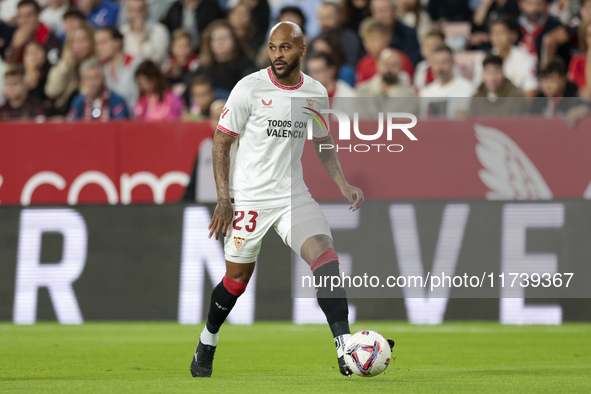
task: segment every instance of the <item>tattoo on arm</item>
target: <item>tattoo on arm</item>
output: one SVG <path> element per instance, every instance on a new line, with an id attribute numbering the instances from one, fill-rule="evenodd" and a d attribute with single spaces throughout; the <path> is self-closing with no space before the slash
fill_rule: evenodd
<path id="1" fill-rule="evenodd" d="M 316 153 L 320 161 L 328 173 L 335 182 L 340 186 L 346 183 L 338 158 L 337 153 L 335 148 L 329 149 L 324 149 L 320 150 L 320 142 L 314 141 L 314 145 Z M 330 145 L 335 146 L 334 141 L 330 135 L 327 140 L 322 142 L 322 144 Z"/>
<path id="2" fill-rule="evenodd" d="M 236 138 L 216 129 L 212 150 L 212 155 L 214 175 L 217 191 L 218 201 L 223 202 L 230 202 L 229 187 L 230 151 L 230 149 Z"/>

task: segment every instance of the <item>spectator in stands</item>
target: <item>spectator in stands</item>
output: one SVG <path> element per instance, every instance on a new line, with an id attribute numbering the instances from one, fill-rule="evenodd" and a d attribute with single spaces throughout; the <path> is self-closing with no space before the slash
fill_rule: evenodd
<path id="1" fill-rule="evenodd" d="M 554 0 L 549 6 L 548 10 L 549 14 L 559 20 L 563 25 L 567 26 L 571 26 L 580 13 L 581 5 L 582 1 L 578 0 Z"/>
<path id="2" fill-rule="evenodd" d="M 123 41 L 124 37 L 118 29 L 114 27 L 109 27 L 99 30 L 95 34 L 95 51 L 98 58 L 103 64 L 105 68 L 106 84 L 108 89 L 116 93 L 125 99 L 128 108 L 133 108 L 137 102 L 138 94 L 137 86 L 135 82 L 135 72 L 141 60 L 123 53 Z"/>
<path id="3" fill-rule="evenodd" d="M 78 7 L 86 17 L 88 22 L 97 30 L 112 26 L 116 26 L 120 7 L 118 2 L 110 0 L 78 0 Z"/>
<path id="4" fill-rule="evenodd" d="M 370 5 L 371 12 L 373 17 L 383 22 L 386 26 L 390 37 L 389 46 L 397 49 L 405 53 L 412 62 L 413 68 L 422 58 L 416 30 L 397 20 L 396 9 L 396 0 L 371 0 Z M 412 75 L 414 70 L 409 73 Z"/>
<path id="5" fill-rule="evenodd" d="M 581 52 L 573 56 L 568 71 L 568 79 L 576 84 L 580 90 L 578 94 L 582 97 L 591 97 L 591 18 L 582 22 L 579 27 L 579 44 Z"/>
<path id="6" fill-rule="evenodd" d="M 211 23 L 205 31 L 204 30 L 200 54 L 200 65 L 195 74 L 196 75 L 205 75 L 212 79 L 217 96 L 226 97 L 237 82 L 245 76 L 257 70 L 254 64 L 246 55 L 242 49 L 236 35 L 228 23 L 222 19 Z"/>
<path id="7" fill-rule="evenodd" d="M 591 19 L 591 0 L 580 0 L 581 2 L 580 13 L 580 17 L 581 21 L 586 21 Z"/>
<path id="8" fill-rule="evenodd" d="M 63 16 L 63 32 L 60 36 L 61 42 L 67 42 L 72 36 L 74 31 L 86 22 L 86 18 L 80 10 L 76 9 L 69 9 Z"/>
<path id="9" fill-rule="evenodd" d="M 105 83 L 105 76 L 104 69 L 99 60 L 91 59 L 84 62 L 80 68 L 82 90 L 85 94 L 79 94 L 74 100 L 68 117 L 70 120 L 101 121 L 106 122 L 112 120 L 118 120 L 130 118 L 124 98 L 113 92 L 109 91 Z"/>
<path id="10" fill-rule="evenodd" d="M 317 8 L 317 14 L 318 22 L 322 32 L 333 31 L 337 32 L 346 56 L 346 62 L 354 67 L 362 56 L 362 46 L 359 38 L 356 32 L 348 28 L 342 26 L 342 16 L 339 5 L 331 1 L 326 1 Z"/>
<path id="11" fill-rule="evenodd" d="M 158 64 L 162 63 L 168 53 L 170 42 L 169 33 L 165 26 L 158 22 L 148 21 L 148 7 L 145 0 L 129 0 L 126 8 L 126 12 L 129 22 L 121 27 L 121 32 L 124 36 L 124 52 L 132 57 L 137 58 L 149 59 Z"/>
<path id="12" fill-rule="evenodd" d="M 212 104 L 216 99 L 212 81 L 207 76 L 197 76 L 192 81 L 190 87 L 190 105 L 184 115 L 184 119 L 198 121 L 209 118 L 210 114 L 210 108 Z"/>
<path id="13" fill-rule="evenodd" d="M 44 46 L 35 41 L 31 41 L 25 46 L 24 53 L 24 58 L 23 62 L 25 73 L 25 85 L 26 83 L 31 98 L 46 105 L 47 98 L 45 94 L 45 87 L 49 70 L 51 66 L 48 62 Z M 47 107 L 49 108 L 51 104 L 47 102 Z"/>
<path id="14" fill-rule="evenodd" d="M 334 57 L 324 52 L 313 52 L 306 56 L 307 60 L 307 66 L 308 74 L 322 84 L 327 90 L 329 98 L 350 97 L 356 97 L 355 91 L 349 84 L 337 78 L 338 68 Z"/>
<path id="15" fill-rule="evenodd" d="M 469 0 L 429 0 L 427 8 L 428 12 L 434 22 L 444 21 L 459 22 L 466 22 L 471 20 L 473 14 L 469 4 Z"/>
<path id="16" fill-rule="evenodd" d="M 474 13 L 472 20 L 472 35 L 470 40 L 473 47 L 477 47 L 481 45 L 489 42 L 488 32 L 490 27 L 490 23 L 502 16 L 506 18 L 517 19 L 520 13 L 518 2 L 520 0 L 480 0 L 478 7 Z"/>
<path id="17" fill-rule="evenodd" d="M 417 32 L 419 41 L 432 29 L 432 23 L 429 15 L 424 8 L 421 0 L 399 0 L 398 5 L 398 13 L 402 22 L 408 26 L 414 28 Z"/>
<path id="18" fill-rule="evenodd" d="M 503 67 L 505 76 L 516 86 L 524 92 L 527 97 L 533 97 L 537 94 L 538 86 L 538 82 L 536 77 L 537 59 L 522 48 L 514 45 L 517 40 L 518 35 L 519 25 L 512 19 L 500 17 L 490 22 L 490 40 L 493 46 L 493 53 L 500 56 L 503 60 Z M 475 76 L 474 80 L 477 87 L 481 80 L 482 70 L 479 63 L 475 69 Z"/>
<path id="19" fill-rule="evenodd" d="M 176 0 L 145 0 L 148 6 L 149 12 L 148 20 L 154 22 L 159 22 L 166 14 L 171 6 Z M 129 22 L 126 15 L 125 9 L 128 3 L 128 0 L 120 0 L 120 10 L 118 18 L 117 26 L 121 27 Z"/>
<path id="20" fill-rule="evenodd" d="M 361 22 L 367 17 L 371 15 L 369 0 L 343 0 L 342 5 L 343 3 L 343 26 L 347 27 L 351 29 L 358 33 Z"/>
<path id="21" fill-rule="evenodd" d="M 523 92 L 517 87 L 504 75 L 503 66 L 503 60 L 499 55 L 488 54 L 483 61 L 482 74 L 483 82 L 478 88 L 470 105 L 469 114 L 473 116 L 486 116 L 488 117 L 518 115 L 525 114 L 527 110 L 526 102 L 523 96 Z"/>
<path id="22" fill-rule="evenodd" d="M 45 25 L 39 21 L 40 7 L 35 0 L 20 0 L 18 4 L 17 19 L 17 28 L 13 35 L 10 47 L 7 52 L 6 57 L 6 62 L 14 64 L 23 62 L 24 48 L 28 41 L 33 40 L 37 41 L 45 47 L 50 64 L 55 64 L 59 59 L 62 44 L 58 37 Z"/>
<path id="23" fill-rule="evenodd" d="M 15 28 L 0 20 L 0 58 L 4 59 L 6 50 L 10 47 Z"/>
<path id="24" fill-rule="evenodd" d="M 69 0 L 48 0 L 48 4 L 46 8 L 41 12 L 39 17 L 40 21 L 49 27 L 55 34 L 59 36 L 63 33 L 63 16 L 67 11 L 69 7 Z"/>
<path id="25" fill-rule="evenodd" d="M 563 115 L 573 108 L 584 104 L 578 96 L 578 88 L 576 84 L 567 79 L 567 69 L 566 65 L 562 59 L 557 57 L 549 61 L 547 65 L 540 70 L 538 75 L 540 84 L 540 92 L 532 104 L 532 113 L 550 117 L 558 115 Z"/>
<path id="26" fill-rule="evenodd" d="M 284 1 L 275 1 L 276 6 L 272 10 L 272 20 L 277 20 L 277 22 L 281 22 L 279 16 L 289 10 L 298 9 L 304 16 L 304 21 L 305 33 L 311 38 L 316 37 L 320 32 L 320 28 L 316 16 L 316 12 L 317 8 L 323 0 L 284 0 Z M 276 10 L 280 7 L 279 12 Z"/>
<path id="27" fill-rule="evenodd" d="M 520 30 L 519 45 L 527 51 L 538 58 L 542 66 L 556 55 L 561 56 L 566 63 L 570 60 L 569 36 L 567 31 L 557 18 L 549 16 L 546 10 L 547 5 L 546 0 L 519 0 L 519 6 L 521 13 L 519 18 Z"/>
<path id="28" fill-rule="evenodd" d="M 356 87 L 357 95 L 361 97 L 416 97 L 415 92 L 406 84 L 401 80 L 400 76 L 402 69 L 401 58 L 399 52 L 390 48 L 385 48 L 379 56 L 377 65 L 378 73 L 369 80 L 361 84 Z"/>
<path id="29" fill-rule="evenodd" d="M 184 108 L 184 101 L 170 90 L 166 79 L 161 73 L 158 66 L 153 62 L 149 60 L 144 60 L 138 67 L 135 74 L 136 81 L 139 88 L 139 100 L 134 108 L 135 118 L 144 121 L 154 121 L 177 120 L 181 118 Z"/>
<path id="30" fill-rule="evenodd" d="M 0 120 L 15 120 L 32 119 L 40 117 L 44 115 L 42 104 L 28 95 L 28 90 L 25 81 L 25 74 L 24 69 L 20 66 L 14 66 L 6 71 L 4 77 L 4 87 L 6 103 L 0 109 Z"/>
<path id="31" fill-rule="evenodd" d="M 416 67 L 414 77 L 414 84 L 418 90 L 420 90 L 431 83 L 435 80 L 435 74 L 433 73 L 432 62 L 432 56 L 436 48 L 445 44 L 445 37 L 443 32 L 438 28 L 433 28 L 424 36 L 422 41 L 421 52 L 425 60 L 421 61 Z M 454 66 L 454 71 L 455 75 L 461 75 L 461 71 L 458 67 Z"/>
<path id="32" fill-rule="evenodd" d="M 376 59 L 384 49 L 388 47 L 390 36 L 387 26 L 380 20 L 376 18 L 370 17 L 364 20 L 361 24 L 359 33 L 362 39 L 363 45 L 367 53 L 358 63 L 356 69 L 356 83 L 360 83 L 368 80 L 375 75 L 377 71 L 376 64 Z M 413 65 L 409 58 L 403 53 L 399 51 L 402 59 L 402 65 L 403 69 L 406 74 L 404 77 L 407 81 L 411 81 L 413 73 Z"/>
<path id="33" fill-rule="evenodd" d="M 449 47 L 442 45 L 435 49 L 432 57 L 433 61 L 432 67 L 435 75 L 435 79 L 432 83 L 420 90 L 420 97 L 429 98 L 429 100 L 421 100 L 422 110 L 424 115 L 433 116 L 446 116 L 450 118 L 454 118 L 460 116 L 467 111 L 469 104 L 469 100 L 463 100 L 460 98 L 465 98 L 472 97 L 474 90 L 470 81 L 454 73 L 454 63 L 453 52 Z"/>
<path id="34" fill-rule="evenodd" d="M 162 67 L 162 71 L 167 78 L 169 83 L 177 94 L 182 94 L 185 90 L 191 75 L 195 72 L 199 65 L 199 61 L 198 57 L 194 51 L 191 40 L 191 36 L 188 31 L 181 29 L 177 29 L 172 33 L 171 55 Z M 175 89 L 176 84 L 184 84 L 180 92 Z"/>
<path id="35" fill-rule="evenodd" d="M 255 37 L 255 26 L 252 19 L 251 9 L 245 2 L 240 2 L 231 9 L 228 15 L 228 22 L 232 27 L 238 38 L 242 47 L 250 58 L 254 59 L 254 55 L 264 43 L 264 36 L 259 35 Z"/>
<path id="36" fill-rule="evenodd" d="M 267 39 L 267 35 L 270 23 L 271 11 L 269 3 L 267 0 L 233 0 L 246 5 L 251 9 L 251 19 L 255 29 L 253 40 L 259 42 L 266 47 Z M 256 53 L 259 48 L 255 48 L 253 52 Z"/>
<path id="37" fill-rule="evenodd" d="M 88 22 L 82 22 L 82 24 L 71 33 L 71 37 L 64 46 L 63 54 L 58 63 L 50 69 L 45 89 L 46 96 L 54 101 L 52 115 L 61 116 L 67 115 L 70 109 L 73 98 L 78 94 L 80 79 L 79 70 L 82 63 L 94 56 L 94 29 Z"/>
<path id="38" fill-rule="evenodd" d="M 354 86 L 355 82 L 355 70 L 352 65 L 347 63 L 345 51 L 341 42 L 339 33 L 334 30 L 330 30 L 321 33 L 317 38 L 312 41 L 309 46 L 313 52 L 323 52 L 332 56 L 336 64 L 338 75 L 337 73 L 338 79 L 347 83 L 351 86 Z"/>
<path id="39" fill-rule="evenodd" d="M 210 23 L 215 20 L 224 17 L 224 13 L 220 7 L 217 0 L 176 0 L 170 7 L 164 18 L 161 21 L 168 29 L 170 33 L 180 28 L 188 31 L 191 35 L 192 41 L 197 47 L 201 45 L 201 36 Z"/>

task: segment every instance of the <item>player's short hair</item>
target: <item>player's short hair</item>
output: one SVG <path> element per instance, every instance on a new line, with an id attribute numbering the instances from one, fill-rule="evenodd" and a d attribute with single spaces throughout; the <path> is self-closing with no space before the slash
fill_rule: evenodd
<path id="1" fill-rule="evenodd" d="M 30 5 L 34 7 L 36 14 L 40 14 L 41 12 L 41 8 L 37 1 L 33 0 L 20 0 L 17 5 L 17 9 L 18 9 L 24 6 Z"/>
<path id="2" fill-rule="evenodd" d="M 567 68 L 566 64 L 562 58 L 556 57 L 548 62 L 545 66 L 540 69 L 538 75 L 540 79 L 547 77 L 557 72 L 561 77 L 566 77 L 567 73 Z"/>
<path id="3" fill-rule="evenodd" d="M 366 17 L 361 23 L 359 29 L 359 34 L 362 38 L 371 33 L 376 32 L 382 34 L 388 34 L 388 27 L 381 21 L 373 17 Z"/>
<path id="4" fill-rule="evenodd" d="M 15 66 L 10 67 L 5 71 L 4 76 L 5 80 L 6 79 L 10 77 L 19 77 L 24 80 L 25 72 L 24 67 L 21 65 L 17 65 Z"/>
<path id="5" fill-rule="evenodd" d="M 308 55 L 307 56 L 307 61 L 318 59 L 320 59 L 324 60 L 328 68 L 329 67 L 337 67 L 337 64 L 335 58 L 329 54 L 325 52 L 314 52 Z"/>
<path id="6" fill-rule="evenodd" d="M 493 65 L 497 66 L 500 68 L 504 67 L 503 66 L 503 60 L 500 56 L 490 53 L 485 56 L 485 57 L 482 64 L 483 64 L 483 68 L 489 65 Z"/>
<path id="7" fill-rule="evenodd" d="M 448 45 L 444 44 L 438 46 L 434 49 L 433 53 L 444 52 L 446 52 L 450 54 L 450 56 L 453 56 L 453 51 Z"/>
<path id="8" fill-rule="evenodd" d="M 185 29 L 181 28 L 178 28 L 172 32 L 172 41 L 173 41 L 184 38 L 188 40 L 191 44 L 192 47 L 192 38 L 190 32 Z"/>
<path id="9" fill-rule="evenodd" d="M 78 9 L 74 8 L 69 8 L 63 15 L 62 20 L 71 19 L 69 18 L 77 19 L 81 21 L 86 21 L 86 18 L 84 14 Z"/>
<path id="10" fill-rule="evenodd" d="M 112 39 L 123 42 L 124 38 L 123 34 L 121 33 L 119 29 L 113 26 L 109 26 L 98 30 L 99 31 L 101 31 L 108 32 Z"/>
<path id="11" fill-rule="evenodd" d="M 514 32 L 519 32 L 520 29 L 518 21 L 515 18 L 508 15 L 501 14 L 495 18 L 490 22 L 489 23 L 488 30 L 490 31 L 491 27 L 495 25 L 500 24 L 505 26 L 509 31 Z"/>
<path id="12" fill-rule="evenodd" d="M 199 75 L 191 79 L 190 88 L 191 89 L 192 89 L 196 86 L 203 85 L 208 85 L 212 91 L 214 87 L 214 83 L 212 79 L 205 75 Z"/>
<path id="13" fill-rule="evenodd" d="M 423 38 L 434 37 L 441 39 L 441 41 L 445 42 L 445 35 L 442 29 L 441 29 L 437 27 L 430 29 L 423 37 Z"/>
<path id="14" fill-rule="evenodd" d="M 300 7 L 294 6 L 286 6 L 282 8 L 281 9 L 279 13 L 278 18 L 279 20 L 283 15 L 288 14 L 294 14 L 298 16 L 302 21 L 302 26 L 300 26 L 304 35 L 305 35 L 305 26 L 307 21 L 306 17 Z"/>

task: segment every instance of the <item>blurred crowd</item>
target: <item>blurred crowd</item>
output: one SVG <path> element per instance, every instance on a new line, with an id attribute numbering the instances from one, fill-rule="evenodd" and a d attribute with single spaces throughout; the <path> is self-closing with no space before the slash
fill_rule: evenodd
<path id="1" fill-rule="evenodd" d="M 269 65 L 266 40 L 270 26 L 279 21 L 290 21 L 302 27 L 308 49 L 302 65 L 304 71 L 324 85 L 332 101 L 353 97 L 425 98 L 420 100 L 423 116 L 452 118 L 467 115 L 492 116 L 530 113 L 551 117 L 575 111 L 578 117 L 588 114 L 591 95 L 591 0 L 154 0 L 0 0 L 0 120 L 36 119 L 98 120 L 133 119 L 148 121 L 184 119 L 200 120 L 218 116 L 233 86 L 246 75 Z"/>

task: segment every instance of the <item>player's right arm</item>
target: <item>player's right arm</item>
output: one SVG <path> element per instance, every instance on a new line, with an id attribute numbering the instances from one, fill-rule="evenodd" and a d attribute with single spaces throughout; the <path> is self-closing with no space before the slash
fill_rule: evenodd
<path id="1" fill-rule="evenodd" d="M 217 128 L 214 137 L 212 150 L 214 175 L 217 192 L 217 205 L 209 227 L 209 238 L 215 233 L 215 240 L 219 239 L 220 232 L 225 236 L 228 228 L 232 221 L 233 217 L 233 209 L 229 189 L 230 155 L 230 149 L 236 138 L 218 129 Z"/>

